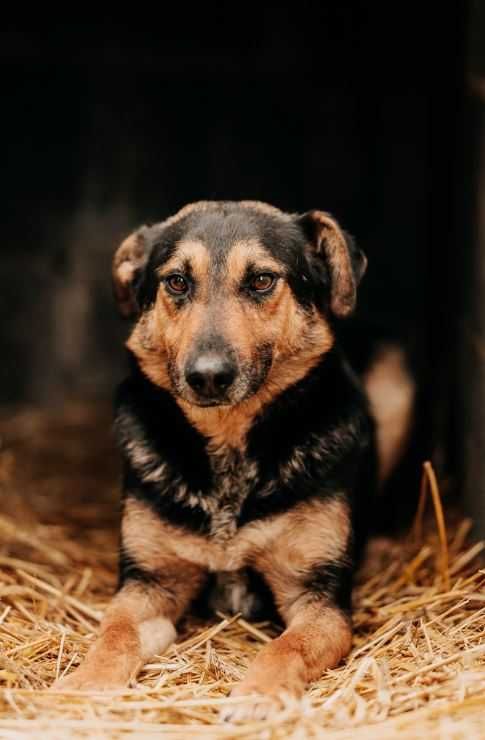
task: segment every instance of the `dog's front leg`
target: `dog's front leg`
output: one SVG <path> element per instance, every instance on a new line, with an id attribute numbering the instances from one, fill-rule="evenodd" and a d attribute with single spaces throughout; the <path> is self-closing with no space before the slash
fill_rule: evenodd
<path id="1" fill-rule="evenodd" d="M 72 673 L 54 684 L 54 689 L 83 690 L 111 690 L 124 687 L 136 674 L 144 662 L 153 655 L 162 653 L 176 638 L 175 625 L 196 593 L 204 577 L 201 569 L 191 564 L 175 561 L 171 566 L 170 571 L 158 576 L 154 574 L 152 580 L 129 579 L 114 598 L 104 617 L 98 638 L 88 652 L 84 662 Z"/>
<path id="2" fill-rule="evenodd" d="M 352 572 L 349 506 L 342 495 L 334 498 L 311 501 L 291 510 L 272 523 L 273 530 L 264 549 L 254 553 L 254 566 L 264 577 L 273 594 L 276 606 L 286 626 L 285 631 L 277 638 L 263 647 L 240 684 L 235 687 L 232 696 L 247 696 L 249 700 L 228 713 L 227 719 L 259 718 L 266 715 L 285 696 L 300 696 L 307 683 L 318 678 L 329 668 L 335 667 L 350 652 L 352 632 L 350 615 Z M 260 534 L 264 532 L 265 524 L 260 524 Z M 271 534 L 271 529 L 266 524 L 266 531 Z"/>
<path id="3" fill-rule="evenodd" d="M 295 603 L 290 611 L 286 629 L 280 636 L 264 646 L 250 667 L 244 679 L 233 691 L 231 696 L 248 696 L 248 702 L 231 708 L 224 716 L 225 720 L 235 721 L 264 718 L 272 708 L 280 706 L 280 700 L 286 697 L 297 697 L 301 695 L 307 683 L 320 677 L 326 669 L 336 667 L 351 649 L 352 634 L 350 620 L 346 614 L 326 600 L 311 594 L 304 594 Z"/>

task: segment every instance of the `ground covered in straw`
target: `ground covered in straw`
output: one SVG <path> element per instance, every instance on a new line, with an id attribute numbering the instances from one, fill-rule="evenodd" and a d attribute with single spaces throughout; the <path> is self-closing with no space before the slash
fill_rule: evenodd
<path id="1" fill-rule="evenodd" d="M 485 738 L 485 571 L 479 569 L 482 544 L 469 541 L 470 522 L 449 517 L 445 543 L 432 518 L 422 534 L 393 541 L 375 541 L 355 592 L 355 642 L 350 658 L 339 669 L 327 672 L 308 692 L 302 701 L 289 705 L 265 723 L 232 726 L 219 723 L 219 709 L 230 701 L 226 696 L 262 643 L 275 633 L 270 624 L 249 625 L 239 618 L 219 618 L 208 624 L 188 620 L 180 629 L 177 645 L 145 667 L 134 686 L 115 695 L 57 694 L 47 691 L 56 677 L 76 667 L 89 646 L 115 583 L 118 509 L 117 464 L 109 433 L 109 412 L 73 405 L 59 413 L 21 412 L 0 421 L 0 738 L 38 737 L 52 739 L 74 737 L 104 738 L 141 737 L 159 734 L 176 738 L 204 737 L 381 739 L 386 738 Z"/>

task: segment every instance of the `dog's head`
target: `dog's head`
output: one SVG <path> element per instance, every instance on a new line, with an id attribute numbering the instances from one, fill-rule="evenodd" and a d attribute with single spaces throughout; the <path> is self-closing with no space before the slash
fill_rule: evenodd
<path id="1" fill-rule="evenodd" d="M 199 406 L 234 405 L 264 390 L 273 394 L 304 376 L 333 345 L 333 322 L 351 313 L 355 305 L 357 285 L 365 270 L 366 258 L 329 214 L 319 211 L 293 216 L 260 202 L 200 202 L 186 207 L 163 223 L 141 228 L 124 241 L 115 254 L 113 265 L 114 290 L 122 313 L 136 321 L 127 345 L 150 380 L 186 402 Z"/>

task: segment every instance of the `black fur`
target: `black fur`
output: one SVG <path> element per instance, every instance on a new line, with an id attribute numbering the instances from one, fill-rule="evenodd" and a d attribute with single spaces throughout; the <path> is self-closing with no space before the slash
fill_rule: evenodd
<path id="1" fill-rule="evenodd" d="M 331 599 L 341 610 L 350 615 L 351 607 L 351 600 L 353 567 L 351 564 L 331 563 L 331 564 L 326 563 L 315 566 L 310 574 L 305 581 L 305 587 L 312 593 L 318 597 L 322 596 L 327 599 Z"/>
<path id="2" fill-rule="evenodd" d="M 138 565 L 135 559 L 128 554 L 121 544 L 119 556 L 119 578 L 118 587 L 121 587 L 126 580 L 133 580 L 147 584 L 152 584 L 156 582 L 154 578 L 153 574 Z"/>

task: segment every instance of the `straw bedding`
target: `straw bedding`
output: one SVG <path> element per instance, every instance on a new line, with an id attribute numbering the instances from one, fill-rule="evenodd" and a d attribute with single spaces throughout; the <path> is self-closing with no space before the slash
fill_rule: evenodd
<path id="1" fill-rule="evenodd" d="M 355 592 L 355 642 L 349 660 L 314 683 L 302 700 L 289 704 L 265 722 L 232 726 L 219 721 L 220 708 L 232 701 L 227 695 L 263 642 L 276 632 L 270 624 L 252 624 L 222 615 L 209 624 L 189 620 L 180 627 L 177 645 L 145 667 L 133 687 L 111 695 L 64 694 L 47 691 L 55 678 L 77 665 L 88 648 L 115 583 L 118 509 L 117 465 L 109 434 L 109 411 L 72 404 L 60 413 L 20 412 L 0 421 L 0 738 L 42 737 L 51 739 L 74 737 L 102 738 L 147 737 L 158 734 L 176 738 L 202 737 L 379 739 L 384 738 L 485 738 L 485 570 L 479 570 L 483 545 L 469 540 L 470 522 L 448 514 L 447 528 L 435 526 L 435 516 L 428 517 L 422 530 L 399 540 L 373 541 Z"/>

